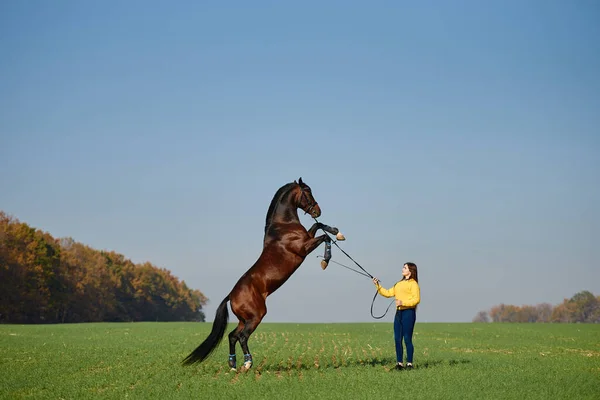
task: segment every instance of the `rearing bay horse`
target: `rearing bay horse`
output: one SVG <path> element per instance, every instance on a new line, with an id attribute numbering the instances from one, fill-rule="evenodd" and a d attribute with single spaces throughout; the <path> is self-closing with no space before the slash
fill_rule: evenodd
<path id="1" fill-rule="evenodd" d="M 235 344 L 239 341 L 244 354 L 244 370 L 249 369 L 252 365 L 252 358 L 248 345 L 248 340 L 266 314 L 266 298 L 280 287 L 299 267 L 307 256 L 323 242 L 331 243 L 331 239 L 325 234 L 315 237 L 317 230 L 321 229 L 334 235 L 339 233 L 338 229 L 316 222 L 308 231 L 300 222 L 297 209 L 301 209 L 315 218 L 321 216 L 321 210 L 310 189 L 300 178 L 298 182 L 289 183 L 280 188 L 275 194 L 267 211 L 263 249 L 257 261 L 237 282 L 231 291 L 223 300 L 218 307 L 210 334 L 196 349 L 183 360 L 183 365 L 190 365 L 205 360 L 218 345 L 224 336 L 229 317 L 227 305 L 229 301 L 232 311 L 239 320 L 237 327 L 229 333 L 229 365 L 232 370 L 236 369 Z M 325 251 L 325 261 L 329 261 L 331 254 Z M 342 240 L 343 236 L 337 237 Z"/>

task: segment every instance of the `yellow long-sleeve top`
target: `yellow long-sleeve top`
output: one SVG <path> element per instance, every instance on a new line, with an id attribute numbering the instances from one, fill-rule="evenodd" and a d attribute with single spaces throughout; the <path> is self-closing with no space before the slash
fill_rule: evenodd
<path id="1" fill-rule="evenodd" d="M 420 302 L 420 289 L 418 283 L 413 279 L 409 279 L 407 280 L 402 280 L 396 283 L 392 288 L 388 289 L 383 288 L 378 282 L 376 286 L 378 293 L 385 297 L 395 297 L 395 299 L 402 301 L 402 305 L 398 309 L 402 310 L 416 307 Z"/>

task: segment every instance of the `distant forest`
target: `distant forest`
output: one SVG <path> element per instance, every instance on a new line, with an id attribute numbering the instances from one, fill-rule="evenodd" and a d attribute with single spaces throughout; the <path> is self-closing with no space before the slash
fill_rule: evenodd
<path id="1" fill-rule="evenodd" d="M 548 303 L 544 303 L 536 305 L 528 305 L 520 306 L 501 304 L 493 307 L 488 311 L 480 311 L 473 320 L 473 322 L 546 322 L 569 323 L 600 323 L 600 296 L 596 296 L 588 291 L 581 291 L 569 299 L 564 299 L 563 303 L 553 306 Z"/>
<path id="2" fill-rule="evenodd" d="M 201 309 L 208 299 L 199 291 L 188 288 L 184 282 L 175 277 L 166 269 L 158 268 L 150 263 L 135 264 L 120 254 L 110 251 L 97 250 L 68 238 L 55 239 L 48 233 L 35 229 L 0 211 L 0 323 L 62 323 L 116 321 L 205 321 L 205 316 Z"/>

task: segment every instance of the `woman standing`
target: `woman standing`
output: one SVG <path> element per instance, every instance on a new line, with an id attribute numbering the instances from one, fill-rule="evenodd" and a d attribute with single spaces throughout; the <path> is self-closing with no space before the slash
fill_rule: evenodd
<path id="1" fill-rule="evenodd" d="M 378 293 L 385 297 L 395 297 L 397 310 L 395 315 L 394 324 L 394 333 L 397 363 L 396 368 L 400 370 L 405 368 L 403 362 L 403 352 L 402 339 L 406 347 L 407 359 L 406 369 L 413 368 L 413 361 L 414 347 L 412 341 L 413 332 L 416 319 L 416 308 L 420 301 L 420 290 L 418 280 L 417 265 L 411 262 L 403 264 L 402 273 L 403 278 L 390 289 L 386 289 L 381 286 L 377 278 L 372 278 L 377 288 Z"/>

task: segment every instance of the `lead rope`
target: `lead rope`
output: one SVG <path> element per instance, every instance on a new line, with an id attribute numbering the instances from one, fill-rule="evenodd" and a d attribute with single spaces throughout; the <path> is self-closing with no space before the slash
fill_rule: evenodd
<path id="1" fill-rule="evenodd" d="M 336 240 L 332 239 L 326 231 L 325 233 L 341 252 L 345 255 L 359 267 L 363 272 L 357 270 L 342 264 L 335 261 L 329 261 L 348 269 L 363 276 L 368 277 L 372 280 L 375 277 L 367 271 L 356 261 L 338 245 Z M 378 294 L 377 289 L 372 300 L 370 311 L 371 315 L 374 319 L 380 319 L 384 317 L 388 312 L 390 308 L 395 301 L 394 299 L 388 306 L 384 314 L 378 317 L 373 314 L 373 309 L 375 300 Z M 318 222 L 316 218 L 313 219 Z M 316 257 L 321 257 L 320 255 Z"/>

